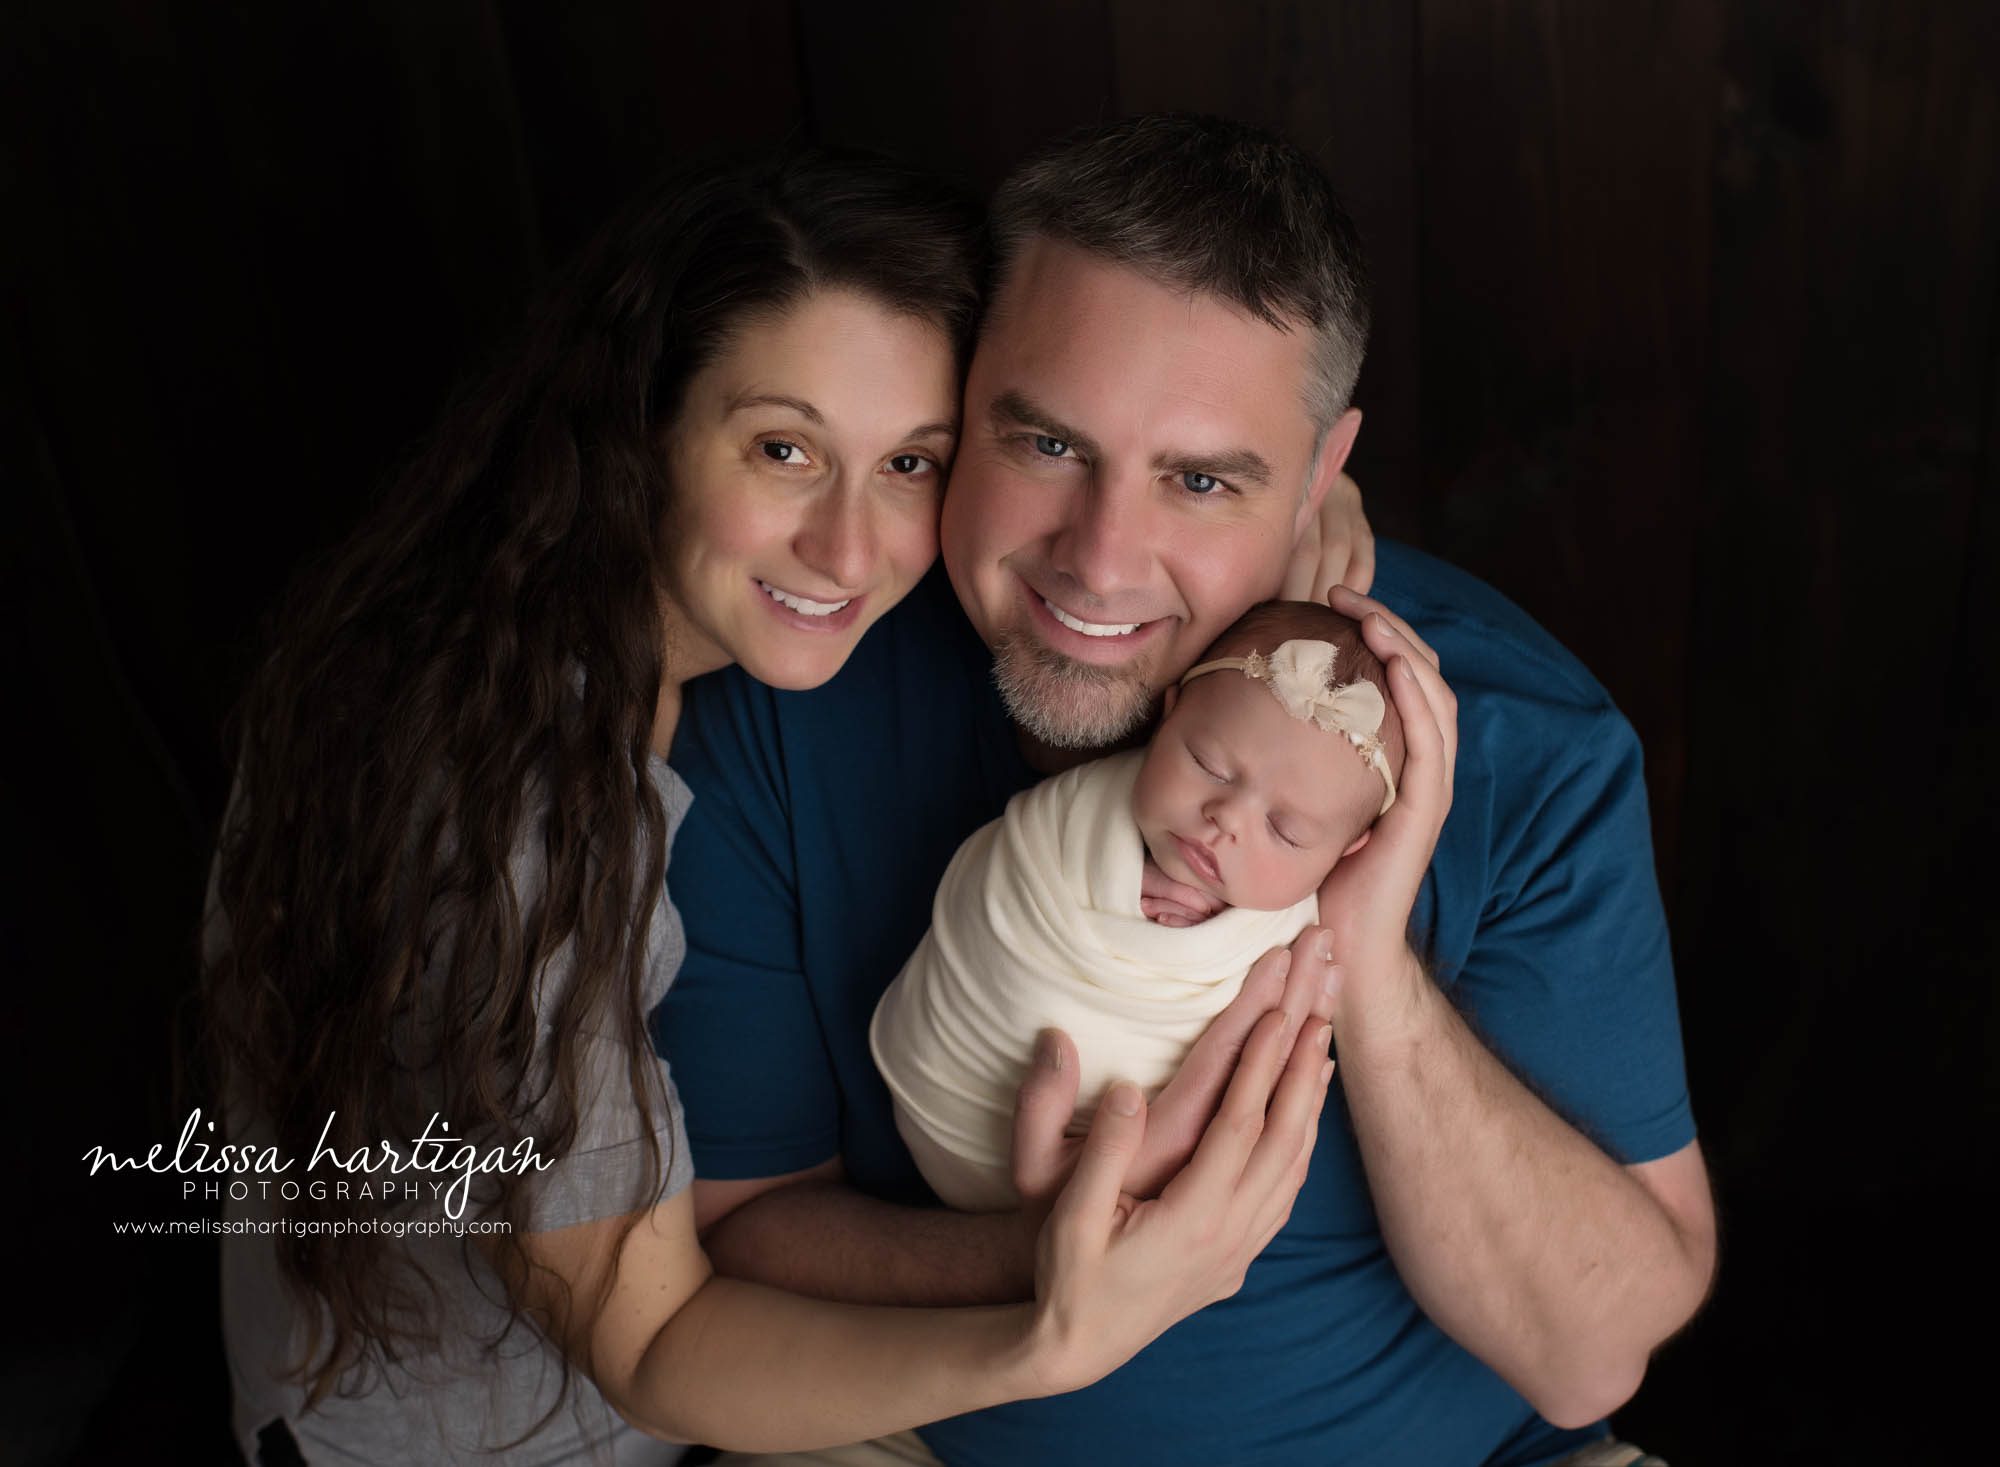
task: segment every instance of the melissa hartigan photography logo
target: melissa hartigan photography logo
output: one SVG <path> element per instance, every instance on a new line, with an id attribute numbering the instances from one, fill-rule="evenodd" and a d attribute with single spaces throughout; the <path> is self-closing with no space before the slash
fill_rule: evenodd
<path id="1" fill-rule="evenodd" d="M 142 1154 L 120 1155 L 99 1144 L 82 1154 L 90 1174 L 139 1172 L 181 1177 L 181 1201 L 336 1199 L 387 1207 L 429 1199 L 440 1204 L 443 1216 L 428 1218 L 360 1216 L 350 1219 L 292 1219 L 285 1217 L 113 1221 L 116 1233 L 359 1232 L 468 1234 L 505 1231 L 506 1223 L 464 1219 L 474 1178 L 483 1174 L 516 1174 L 546 1170 L 552 1163 L 538 1154 L 533 1137 L 484 1148 L 450 1133 L 450 1125 L 433 1112 L 420 1135 L 400 1143 L 389 1139 L 343 1152 L 327 1142 L 338 1112 L 329 1112 L 309 1158 L 284 1156 L 277 1147 L 235 1143 L 211 1144 L 216 1125 L 197 1107 L 188 1117 L 170 1153 L 162 1142 Z"/>

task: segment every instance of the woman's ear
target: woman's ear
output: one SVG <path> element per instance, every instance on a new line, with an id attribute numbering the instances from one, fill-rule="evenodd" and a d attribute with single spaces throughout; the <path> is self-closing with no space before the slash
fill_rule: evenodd
<path id="1" fill-rule="evenodd" d="M 1176 683 L 1168 686 L 1162 694 L 1161 717 L 1163 719 L 1172 712 L 1180 693 L 1180 685 Z"/>
<path id="2" fill-rule="evenodd" d="M 1367 844 L 1372 833 L 1372 826 L 1363 831 L 1342 853 L 1340 859 L 1344 859 L 1356 853 Z"/>

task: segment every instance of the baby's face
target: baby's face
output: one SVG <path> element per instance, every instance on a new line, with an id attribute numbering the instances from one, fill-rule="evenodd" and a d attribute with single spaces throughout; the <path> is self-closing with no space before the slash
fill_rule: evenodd
<path id="1" fill-rule="evenodd" d="M 1369 826 L 1383 794 L 1380 780 L 1342 735 L 1290 716 L 1267 687 L 1230 671 L 1197 678 L 1182 690 L 1150 742 L 1134 792 L 1134 812 L 1149 853 L 1165 873 L 1228 904 L 1259 910 L 1282 910 L 1311 894 Z"/>

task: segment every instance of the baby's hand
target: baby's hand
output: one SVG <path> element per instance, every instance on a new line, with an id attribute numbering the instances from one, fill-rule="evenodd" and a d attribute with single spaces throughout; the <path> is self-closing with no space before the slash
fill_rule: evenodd
<path id="1" fill-rule="evenodd" d="M 1169 878 L 1149 857 L 1144 861 L 1140 906 L 1143 915 L 1154 922 L 1171 927 L 1189 927 L 1203 922 L 1220 910 L 1223 904 L 1208 894 Z"/>

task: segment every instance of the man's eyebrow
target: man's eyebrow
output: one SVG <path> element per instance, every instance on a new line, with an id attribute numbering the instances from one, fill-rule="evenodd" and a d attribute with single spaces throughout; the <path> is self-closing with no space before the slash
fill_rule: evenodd
<path id="1" fill-rule="evenodd" d="M 726 406 L 725 415 L 755 406 L 775 406 L 787 408 L 797 412 L 818 426 L 825 426 L 825 419 L 818 409 L 805 400 L 781 394 L 746 392 L 730 399 Z"/>
<path id="2" fill-rule="evenodd" d="M 1170 456 L 1156 465 L 1161 471 L 1169 473 L 1200 473 L 1233 482 L 1260 488 L 1268 487 L 1272 479 L 1272 471 L 1268 463 L 1253 450 L 1240 448 L 1199 455 L 1185 454 Z"/>
<path id="3" fill-rule="evenodd" d="M 1058 439 L 1077 449 L 1087 458 L 1099 457 L 1099 446 L 1087 433 L 1066 424 L 1018 390 L 1009 390 L 994 397 L 990 410 L 994 419 L 1037 430 L 1044 435 Z"/>

